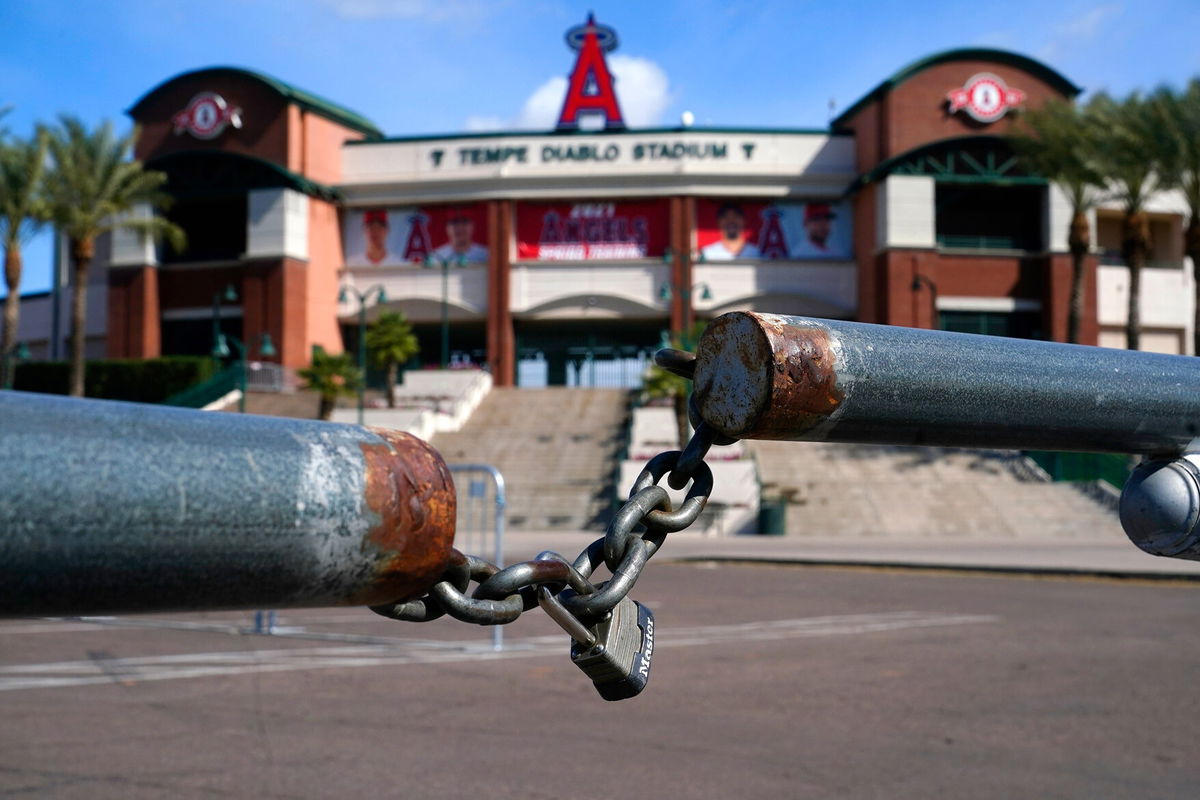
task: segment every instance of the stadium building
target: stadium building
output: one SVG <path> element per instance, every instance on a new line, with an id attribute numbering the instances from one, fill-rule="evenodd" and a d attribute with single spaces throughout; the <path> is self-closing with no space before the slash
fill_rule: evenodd
<path id="1" fill-rule="evenodd" d="M 693 321 L 740 309 L 1060 340 L 1065 340 L 1071 265 L 1067 242 L 1070 207 L 1042 177 L 1025 172 L 1004 140 L 1014 125 L 1014 111 L 1076 96 L 1081 89 L 1047 65 L 1014 53 L 988 49 L 948 50 L 916 61 L 887 78 L 821 130 L 680 127 L 645 130 L 626 129 L 603 55 L 617 43 L 612 30 L 590 21 L 567 35 L 578 56 L 555 131 L 387 137 L 362 115 L 273 78 L 238 68 L 207 68 L 170 78 L 147 92 L 127 112 L 143 131 L 135 156 L 169 176 L 170 218 L 186 230 L 190 247 L 179 254 L 129 234 L 114 235 L 99 249 L 90 317 L 89 356 L 128 357 L 209 353 L 216 326 L 255 347 L 268 334 L 283 368 L 303 366 L 316 345 L 335 352 L 356 346 L 361 302 L 370 320 L 382 309 L 403 311 L 417 328 L 424 363 L 486 364 L 497 385 L 592 384 L 626 381 L 668 332 L 685 332 Z M 1144 347 L 1167 352 L 1188 352 L 1194 291 L 1181 251 L 1183 210 L 1177 198 L 1164 194 L 1151 205 L 1153 252 L 1143 279 Z M 1095 253 L 1088 258 L 1084 342 L 1122 347 L 1127 272 L 1119 261 L 1119 212 L 1101 208 L 1093 216 Z M 38 357 L 64 353 L 67 288 L 26 301 L 21 334 Z"/>

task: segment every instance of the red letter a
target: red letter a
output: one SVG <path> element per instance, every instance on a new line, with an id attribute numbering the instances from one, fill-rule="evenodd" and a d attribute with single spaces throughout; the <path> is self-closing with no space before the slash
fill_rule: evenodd
<path id="1" fill-rule="evenodd" d="M 588 30 L 571 76 L 565 100 L 557 125 L 557 130 L 574 130 L 578 128 L 578 117 L 581 112 L 602 112 L 606 119 L 606 129 L 623 129 L 625 125 L 617 100 L 611 76 L 594 30 Z"/>

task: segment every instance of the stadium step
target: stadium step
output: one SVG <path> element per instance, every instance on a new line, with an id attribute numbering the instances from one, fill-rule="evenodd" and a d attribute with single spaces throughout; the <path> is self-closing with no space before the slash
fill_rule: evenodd
<path id="1" fill-rule="evenodd" d="M 593 529 L 602 532 L 610 511 L 617 456 L 623 446 L 628 413 L 628 392 L 620 389 L 589 389 L 567 388 L 523 389 L 493 388 L 460 431 L 435 434 L 431 442 L 449 464 L 484 463 L 497 467 L 505 477 L 507 500 L 507 526 L 513 530 L 572 530 Z"/>
<path id="2" fill-rule="evenodd" d="M 1027 539 L 1121 541 L 1125 538 L 1115 514 L 1069 484 L 1036 482 L 1022 479 L 1014 462 L 1019 454 L 997 451 L 762 441 L 745 443 L 756 458 L 765 493 L 788 499 L 787 530 L 788 535 L 876 538 Z"/>

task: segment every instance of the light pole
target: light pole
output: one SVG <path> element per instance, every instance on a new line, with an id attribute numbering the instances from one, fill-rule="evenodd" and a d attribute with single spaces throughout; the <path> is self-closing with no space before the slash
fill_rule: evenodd
<path id="1" fill-rule="evenodd" d="M 361 292 L 353 287 L 342 286 L 338 296 L 339 303 L 347 303 L 350 297 L 357 298 L 359 305 L 358 356 L 358 366 L 362 374 L 362 379 L 359 383 L 357 401 L 357 418 L 359 426 L 364 424 L 364 409 L 366 374 L 366 358 L 365 341 L 367 301 L 373 293 L 377 293 L 377 303 L 382 304 L 387 302 L 386 294 L 383 286 L 376 284 Z"/>
<path id="2" fill-rule="evenodd" d="M 243 342 L 235 336 L 228 334 L 218 333 L 213 346 L 212 355 L 216 358 L 228 358 L 231 352 L 228 344 L 233 344 L 239 358 L 239 385 L 240 395 L 238 403 L 239 413 L 245 413 L 245 400 L 248 387 L 248 376 L 247 351 Z M 260 337 L 259 354 L 264 357 L 270 357 L 277 354 L 269 334 L 264 332 Z"/>
<path id="3" fill-rule="evenodd" d="M 4 354 L 5 362 L 5 373 L 6 377 L 5 384 L 3 388 L 9 390 L 13 388 L 15 380 L 15 370 L 18 362 L 30 360 L 31 356 L 29 349 L 25 342 L 18 342 L 8 353 Z"/>
<path id="4" fill-rule="evenodd" d="M 430 268 L 436 264 L 440 264 L 442 272 L 442 301 L 441 324 L 441 369 L 447 369 L 449 361 L 449 329 L 448 306 L 448 273 L 449 267 L 452 263 L 461 268 L 465 265 L 465 256 L 461 254 L 451 259 L 435 259 L 432 254 L 428 254 L 425 259 L 425 267 Z"/>
<path id="5" fill-rule="evenodd" d="M 238 299 L 236 291 L 232 284 L 227 284 L 222 291 L 214 292 L 213 296 L 212 327 L 212 340 L 215 347 L 221 333 L 220 328 L 220 306 L 222 301 L 229 303 L 237 302 Z"/>

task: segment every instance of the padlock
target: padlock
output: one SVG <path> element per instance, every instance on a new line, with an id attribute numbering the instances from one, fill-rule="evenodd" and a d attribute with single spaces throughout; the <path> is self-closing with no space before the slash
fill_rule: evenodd
<path id="1" fill-rule="evenodd" d="M 643 690 L 648 682 L 654 646 L 654 616 L 650 609 L 627 597 L 621 600 L 604 619 L 590 629 L 571 615 L 548 589 L 540 586 L 538 596 L 541 607 L 572 636 L 571 659 L 590 679 L 603 699 L 613 701 L 635 696 Z"/>

